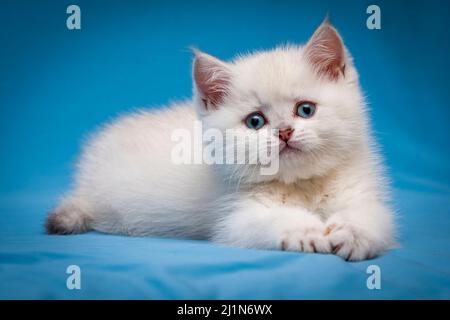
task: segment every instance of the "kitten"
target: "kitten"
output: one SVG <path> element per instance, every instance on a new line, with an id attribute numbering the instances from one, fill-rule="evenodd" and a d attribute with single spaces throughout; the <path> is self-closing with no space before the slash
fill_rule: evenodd
<path id="1" fill-rule="evenodd" d="M 78 165 L 74 188 L 48 217 L 46 227 L 49 234 L 73 234 L 90 230 L 140 236 L 161 236 L 212 240 L 229 246 L 335 254 L 347 260 L 361 260 L 375 257 L 391 247 L 394 237 L 393 214 L 387 203 L 386 184 L 370 132 L 366 107 L 359 84 L 357 72 L 338 32 L 328 21 L 324 21 L 305 46 L 288 46 L 240 57 L 231 62 L 225 62 L 196 50 L 193 69 L 194 95 L 192 101 L 157 110 L 139 112 L 125 116 L 105 126 L 86 144 Z M 173 142 L 170 134 L 176 129 L 184 129 L 191 133 L 196 119 L 200 119 L 205 128 L 235 129 L 242 134 L 255 135 L 263 128 L 279 130 L 276 136 L 266 136 L 268 142 L 279 144 L 279 168 L 275 174 L 264 175 L 254 168 L 259 165 L 241 165 L 174 164 L 172 157 Z"/>

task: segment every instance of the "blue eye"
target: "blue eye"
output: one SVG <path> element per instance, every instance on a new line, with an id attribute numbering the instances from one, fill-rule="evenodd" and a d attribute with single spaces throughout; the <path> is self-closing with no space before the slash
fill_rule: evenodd
<path id="1" fill-rule="evenodd" d="M 249 114 L 245 120 L 245 124 L 246 124 L 248 128 L 252 129 L 257 130 L 264 126 L 264 125 L 266 122 L 265 118 L 264 117 L 261 113 L 257 112 L 255 113 Z"/>
<path id="2" fill-rule="evenodd" d="M 298 103 L 296 107 L 296 111 L 297 115 L 301 117 L 306 119 L 310 118 L 314 115 L 316 110 L 316 106 L 314 103 L 310 102 L 300 102 L 302 103 Z"/>

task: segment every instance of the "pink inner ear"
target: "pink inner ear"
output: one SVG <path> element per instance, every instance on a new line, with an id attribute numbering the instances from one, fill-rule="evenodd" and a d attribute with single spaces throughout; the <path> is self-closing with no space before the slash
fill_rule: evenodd
<path id="1" fill-rule="evenodd" d="M 228 89 L 230 82 L 230 76 L 226 65 L 219 60 L 207 55 L 200 53 L 202 54 L 198 54 L 194 62 L 194 78 L 200 95 L 205 104 L 206 108 L 210 102 L 214 106 L 216 106 L 223 101 L 224 96 Z"/>
<path id="2" fill-rule="evenodd" d="M 345 75 L 345 59 L 344 46 L 341 38 L 335 28 L 327 22 L 325 22 L 316 30 L 306 47 L 306 54 L 309 60 L 319 74 L 327 76 L 332 80 L 337 80 L 341 75 Z"/>

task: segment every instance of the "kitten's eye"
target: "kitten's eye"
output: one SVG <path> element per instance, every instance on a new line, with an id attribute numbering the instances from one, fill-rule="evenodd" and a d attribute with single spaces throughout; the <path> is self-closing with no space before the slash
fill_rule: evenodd
<path id="1" fill-rule="evenodd" d="M 266 121 L 264 117 L 261 113 L 257 112 L 256 112 L 247 116 L 247 117 L 245 120 L 245 124 L 246 124 L 248 128 L 252 129 L 257 130 L 264 126 L 264 125 L 266 122 Z"/>
<path id="2" fill-rule="evenodd" d="M 310 102 L 299 102 L 296 107 L 296 111 L 297 115 L 303 118 L 307 118 L 306 119 L 310 118 L 314 115 L 316 110 L 316 106 L 314 103 Z"/>

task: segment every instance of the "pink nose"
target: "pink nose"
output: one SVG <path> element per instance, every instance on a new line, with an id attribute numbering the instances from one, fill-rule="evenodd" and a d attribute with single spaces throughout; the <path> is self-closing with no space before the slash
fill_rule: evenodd
<path id="1" fill-rule="evenodd" d="M 279 138 L 285 142 L 286 142 L 291 138 L 294 131 L 295 130 L 291 128 L 287 128 L 285 129 L 279 130 Z"/>

